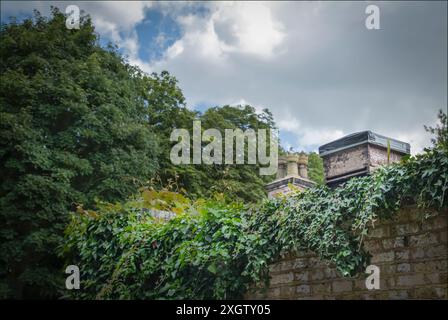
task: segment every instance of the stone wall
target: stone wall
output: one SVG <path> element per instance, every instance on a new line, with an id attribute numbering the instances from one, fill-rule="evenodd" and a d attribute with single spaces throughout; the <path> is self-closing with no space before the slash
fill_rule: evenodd
<path id="1" fill-rule="evenodd" d="M 369 146 L 368 144 L 369 162 L 369 172 L 371 172 L 375 169 L 383 165 L 387 165 L 387 149 L 385 150 L 384 148 L 374 145 L 370 144 Z M 391 150 L 390 153 L 390 160 L 389 158 L 390 163 L 399 162 L 403 155 L 399 153 L 394 150 Z"/>
<path id="2" fill-rule="evenodd" d="M 365 279 L 369 274 L 363 274 L 350 278 L 344 278 L 330 265 L 322 261 L 315 255 L 309 252 L 285 256 L 278 262 L 270 266 L 270 287 L 266 290 L 252 289 L 245 297 L 249 299 L 397 299 L 448 299 L 447 244 L 447 229 L 448 211 L 444 210 L 427 219 L 421 219 L 425 212 L 412 206 L 401 210 L 393 220 L 380 222 L 371 230 L 365 241 L 365 247 L 372 255 L 371 263 L 380 268 L 380 290 L 367 290 L 365 286 Z"/>
<path id="3" fill-rule="evenodd" d="M 359 175 L 373 172 L 378 167 L 387 164 L 387 149 L 373 144 L 368 144 L 364 144 L 352 147 L 333 153 L 323 156 L 323 163 L 325 175 L 327 181 L 333 181 L 333 179 L 341 177 L 346 177 Z M 403 155 L 391 149 L 389 163 L 399 162 Z"/>
<path id="4" fill-rule="evenodd" d="M 369 167 L 369 153 L 368 146 L 369 145 L 365 144 L 345 149 L 338 152 L 327 155 L 323 157 L 324 161 L 324 167 L 325 177 L 328 179 L 342 175 L 346 174 L 353 171 L 365 169 Z"/>

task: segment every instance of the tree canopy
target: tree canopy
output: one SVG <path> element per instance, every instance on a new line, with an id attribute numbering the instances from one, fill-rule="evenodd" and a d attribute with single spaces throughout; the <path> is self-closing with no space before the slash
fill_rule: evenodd
<path id="1" fill-rule="evenodd" d="M 9 287 L 20 293 L 34 295 L 54 294 L 52 290 L 55 284 L 51 271 L 46 269 L 59 268 L 58 261 L 54 259 L 55 246 L 59 244 L 68 210 L 80 204 L 92 205 L 95 198 L 111 201 L 118 201 L 124 199 L 134 192 L 141 182 L 151 178 L 158 167 L 157 159 L 159 151 L 156 137 L 146 120 L 144 94 L 151 89 L 158 90 L 156 83 L 162 83 L 158 78 L 150 79 L 139 70 L 125 63 L 119 54 L 111 49 L 105 50 L 99 47 L 96 34 L 89 18 L 83 17 L 80 30 L 68 30 L 65 26 L 65 16 L 54 9 L 52 19 L 47 19 L 36 13 L 33 20 L 29 19 L 20 24 L 12 23 L 1 27 L 1 45 L 0 124 L 1 146 L 0 151 L 2 180 L 0 185 L 1 207 L 1 274 L 8 279 Z M 26 291 L 31 287 L 33 292 Z"/>

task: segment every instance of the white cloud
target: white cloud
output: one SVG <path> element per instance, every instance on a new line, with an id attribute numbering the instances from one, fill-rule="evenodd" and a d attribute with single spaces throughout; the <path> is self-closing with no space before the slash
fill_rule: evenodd
<path id="1" fill-rule="evenodd" d="M 299 145 L 303 146 L 318 145 L 322 145 L 324 144 L 340 138 L 344 136 L 344 132 L 341 130 L 332 130 L 316 129 L 311 128 L 303 130 L 304 133 L 298 140 Z"/>
<path id="2" fill-rule="evenodd" d="M 277 124 L 280 130 L 296 133 L 300 131 L 301 128 L 300 123 L 296 118 L 292 117 L 288 117 L 288 118 L 281 119 L 277 121 Z"/>
<path id="3" fill-rule="evenodd" d="M 209 11 L 209 15 L 201 16 L 190 13 L 183 15 L 181 10 L 168 11 L 165 6 L 164 12 L 173 16 L 182 28 L 183 36 L 168 49 L 165 59 L 168 61 L 175 58 L 184 51 L 190 51 L 199 57 L 214 63 L 224 63 L 229 54 L 244 54 L 263 59 L 271 58 L 275 51 L 281 44 L 285 36 L 283 25 L 272 16 L 269 4 L 262 2 L 211 2 L 204 4 Z M 184 4 L 179 4 L 180 8 Z"/>
<path id="4" fill-rule="evenodd" d="M 180 40 L 181 41 L 176 41 L 173 45 L 168 48 L 166 54 L 168 59 L 172 59 L 176 57 L 181 54 L 184 50 L 183 42 Z"/>
<path id="5" fill-rule="evenodd" d="M 99 32 L 109 33 L 112 29 L 123 31 L 130 31 L 140 22 L 145 18 L 145 9 L 152 7 L 153 1 L 70 1 L 70 4 L 66 1 L 2 1 L 2 10 L 7 10 L 8 16 L 16 16 L 22 14 L 29 14 L 33 9 L 37 9 L 44 15 L 49 15 L 51 6 L 57 7 L 63 12 L 65 12 L 65 8 L 70 5 L 77 5 L 80 9 L 90 14 L 95 25 Z"/>
<path id="6" fill-rule="evenodd" d="M 213 25 L 213 28 L 222 45 L 222 50 L 230 52 L 240 52 L 254 55 L 260 57 L 271 57 L 274 51 L 282 42 L 285 36 L 284 28 L 281 22 L 274 19 L 268 4 L 261 2 L 251 2 L 231 3 L 226 2 L 218 4 L 210 19 Z"/>
<path id="7" fill-rule="evenodd" d="M 93 12 L 92 17 L 93 21 L 100 19 L 113 23 L 119 29 L 125 31 L 130 31 L 145 18 L 145 9 L 149 8 L 153 5 L 151 1 L 91 1 L 87 2 L 83 1 L 84 2 L 74 2 L 74 4 L 78 4 L 80 8 L 88 12 Z"/>

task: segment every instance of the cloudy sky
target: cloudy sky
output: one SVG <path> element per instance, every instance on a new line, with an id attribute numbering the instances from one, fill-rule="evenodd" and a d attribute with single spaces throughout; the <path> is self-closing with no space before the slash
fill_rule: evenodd
<path id="1" fill-rule="evenodd" d="M 9 16 L 28 17 L 34 8 L 47 15 L 52 4 L 64 11 L 71 3 L 90 14 L 103 43 L 111 41 L 117 44 L 130 61 L 148 72 L 167 70 L 176 76 L 187 99 L 188 106 L 202 111 L 209 107 L 227 104 L 250 104 L 259 109 L 267 107 L 273 112 L 281 133 L 282 145 L 308 151 L 316 150 L 319 145 L 356 131 L 369 130 L 409 142 L 414 154 L 429 144 L 429 138 L 423 129 L 423 124 L 435 124 L 437 109 L 447 109 L 447 5 L 446 1 L 378 2 L 339 1 L 309 2 L 136 2 L 72 2 L 26 1 L 16 2 L 1 1 L 1 22 L 7 22 Z M 365 26 L 366 8 L 371 3 L 380 8 L 380 30 L 368 30 Z"/>

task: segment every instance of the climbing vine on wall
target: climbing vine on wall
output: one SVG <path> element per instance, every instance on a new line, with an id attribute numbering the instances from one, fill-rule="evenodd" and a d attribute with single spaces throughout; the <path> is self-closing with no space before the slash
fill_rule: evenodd
<path id="1" fill-rule="evenodd" d="M 251 284 L 268 282 L 268 264 L 276 260 L 282 252 L 298 250 L 310 250 L 316 252 L 321 258 L 334 264 L 339 272 L 345 276 L 353 275 L 362 270 L 369 261 L 369 254 L 363 249 L 362 242 L 368 231 L 378 219 L 393 218 L 395 212 L 403 205 L 412 203 L 424 208 L 447 208 L 448 160 L 446 148 L 438 147 L 396 164 L 379 168 L 370 176 L 352 179 L 339 188 L 333 189 L 322 186 L 291 194 L 285 197 L 265 201 L 261 206 L 251 207 L 228 202 L 223 197 L 193 202 L 165 191 L 159 194 L 153 191 L 143 190 L 141 194 L 125 204 L 99 204 L 100 209 L 94 212 L 79 209 L 66 231 L 66 243 L 60 252 L 70 264 L 80 265 L 82 290 L 76 290 L 73 294 L 75 298 L 119 299 L 181 299 L 185 298 L 202 299 L 224 299 L 241 297 Z M 176 216 L 166 222 L 155 218 L 151 210 L 157 207 L 175 208 Z"/>

